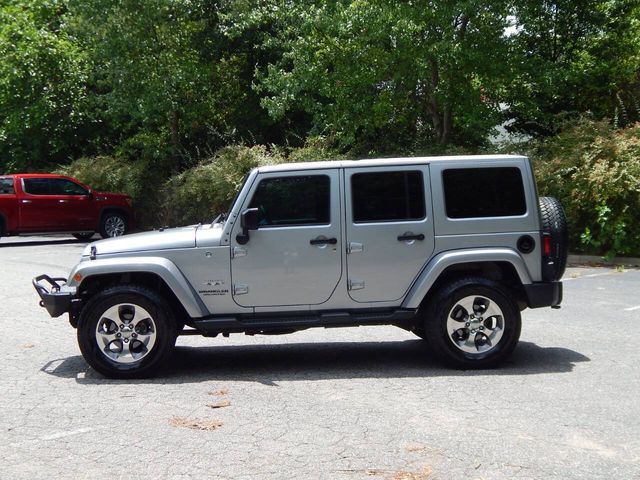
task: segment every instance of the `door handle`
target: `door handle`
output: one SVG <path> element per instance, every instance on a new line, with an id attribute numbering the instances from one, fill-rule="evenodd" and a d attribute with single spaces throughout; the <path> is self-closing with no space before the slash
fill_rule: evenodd
<path id="1" fill-rule="evenodd" d="M 59 203 L 68 203 L 68 200 L 64 200 L 63 199 L 59 200 Z"/>
<path id="2" fill-rule="evenodd" d="M 25 200 L 27 199 L 21 201 L 21 203 L 25 204 L 29 204 L 33 202 L 30 200 Z"/>
<path id="3" fill-rule="evenodd" d="M 326 239 L 314 239 L 310 240 L 310 244 L 313 245 L 324 245 L 329 244 L 333 245 L 337 244 L 337 239 L 335 238 L 328 238 Z"/>
<path id="4" fill-rule="evenodd" d="M 424 234 L 419 234 L 413 235 L 415 234 L 404 234 L 397 237 L 398 242 L 399 241 L 406 241 L 417 240 L 422 241 L 426 238 Z"/>

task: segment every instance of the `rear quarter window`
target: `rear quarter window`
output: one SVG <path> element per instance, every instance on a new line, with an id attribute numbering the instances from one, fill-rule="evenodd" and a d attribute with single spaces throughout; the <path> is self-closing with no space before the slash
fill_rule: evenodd
<path id="1" fill-rule="evenodd" d="M 14 183 L 12 178 L 0 178 L 0 195 L 5 194 L 13 194 L 15 193 L 14 188 Z"/>
<path id="2" fill-rule="evenodd" d="M 442 170 L 443 184 L 447 217 L 454 219 L 471 218 L 519 216 L 526 214 L 526 202 L 522 176 L 520 169 L 515 167 L 494 167 L 492 168 L 455 168 Z"/>

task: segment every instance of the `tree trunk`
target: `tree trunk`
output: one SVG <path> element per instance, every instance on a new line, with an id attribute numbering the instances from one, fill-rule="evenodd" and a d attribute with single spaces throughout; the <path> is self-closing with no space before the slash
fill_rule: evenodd
<path id="1" fill-rule="evenodd" d="M 179 139 L 179 115 L 177 110 L 173 109 L 170 114 L 170 134 L 171 156 L 171 171 L 177 171 L 178 167 Z"/>
<path id="2" fill-rule="evenodd" d="M 438 142 L 442 145 L 447 145 L 450 141 L 451 133 L 453 124 L 452 113 L 452 109 L 450 104 L 446 104 L 444 107 L 443 116 L 442 127 L 442 131 Z"/>
<path id="3" fill-rule="evenodd" d="M 440 110 L 440 106 L 436 94 L 437 87 L 439 82 L 439 77 L 438 62 L 434 57 L 429 60 L 431 68 L 431 77 L 429 97 L 429 109 L 431 116 L 431 120 L 435 133 L 435 135 L 439 143 L 443 132 L 443 127 Z"/>

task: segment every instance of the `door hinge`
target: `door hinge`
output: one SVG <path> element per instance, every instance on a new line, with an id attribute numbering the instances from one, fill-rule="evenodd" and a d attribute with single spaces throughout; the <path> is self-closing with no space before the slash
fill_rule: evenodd
<path id="1" fill-rule="evenodd" d="M 241 257 L 247 256 L 247 251 L 245 248 L 239 247 L 233 247 L 232 252 L 232 258 Z"/>
<path id="2" fill-rule="evenodd" d="M 353 242 L 349 242 L 347 245 L 347 254 L 363 252 L 364 248 L 363 244 L 361 243 Z"/>
<path id="3" fill-rule="evenodd" d="M 234 284 L 233 287 L 233 295 L 239 295 L 248 294 L 249 290 L 249 286 L 246 284 Z"/>
<path id="4" fill-rule="evenodd" d="M 350 291 L 363 289 L 365 288 L 365 284 L 364 280 L 350 279 L 349 278 L 348 284 L 348 288 Z"/>

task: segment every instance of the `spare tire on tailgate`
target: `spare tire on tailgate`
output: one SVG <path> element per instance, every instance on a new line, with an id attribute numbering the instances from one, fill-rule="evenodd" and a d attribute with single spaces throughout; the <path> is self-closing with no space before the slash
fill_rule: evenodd
<path id="1" fill-rule="evenodd" d="M 564 210 L 560 202 L 556 199 L 552 197 L 540 197 L 539 202 L 541 217 L 543 237 L 547 236 L 549 240 L 543 239 L 543 279 L 547 281 L 559 280 L 565 272 L 568 253 L 568 231 L 566 218 Z M 548 252 L 545 252 L 545 241 L 549 242 Z"/>

